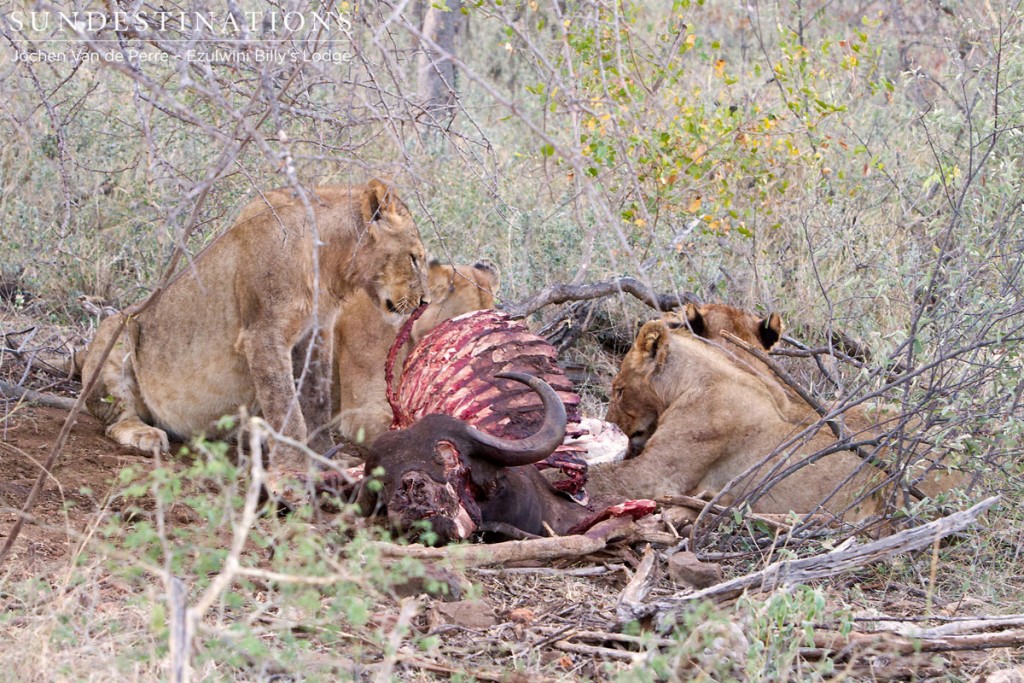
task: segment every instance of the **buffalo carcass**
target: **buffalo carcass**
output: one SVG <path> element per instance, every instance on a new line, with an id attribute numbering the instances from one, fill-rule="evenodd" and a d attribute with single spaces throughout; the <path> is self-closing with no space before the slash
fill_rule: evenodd
<path id="1" fill-rule="evenodd" d="M 554 482 L 555 488 L 575 494 L 585 484 L 586 464 L 582 457 L 587 449 L 577 440 L 587 432 L 581 425 L 579 409 L 580 399 L 562 370 L 555 363 L 557 350 L 546 341 L 500 311 L 483 309 L 443 322 L 421 338 L 405 360 L 397 388 L 388 381 L 388 397 L 394 413 L 393 429 L 405 428 L 427 415 L 438 413 L 462 420 L 493 436 L 518 440 L 537 431 L 545 414 L 541 401 L 534 391 L 513 382 L 496 382 L 494 378 L 501 373 L 518 372 L 541 378 L 556 391 L 565 407 L 568 439 L 537 465 L 542 468 L 557 468 L 565 477 Z"/>
<path id="2" fill-rule="evenodd" d="M 507 535 L 545 533 L 543 522 L 560 534 L 593 515 L 593 509 L 581 505 L 587 465 L 581 456 L 588 450 L 625 448 L 627 439 L 614 425 L 606 424 L 600 436 L 579 417 L 579 397 L 555 361 L 556 351 L 551 345 L 499 311 L 479 311 L 444 322 L 420 340 L 406 360 L 397 389 L 388 379 L 388 394 L 395 416 L 392 429 L 404 430 L 401 435 L 387 434 L 373 448 L 364 472 L 371 474 L 376 466 L 383 466 L 384 503 L 395 526 L 407 531 L 416 520 L 430 519 L 444 540 L 464 538 L 480 525 Z M 463 439 L 467 433 L 502 444 L 501 453 L 514 453 L 513 458 L 474 445 L 453 449 L 441 442 L 452 441 L 449 433 Z M 543 434 L 551 437 L 549 408 L 545 394 L 558 409 L 564 440 L 554 438 L 524 455 L 521 451 Z M 565 477 L 550 478 L 540 475 L 536 468 L 556 467 Z M 364 486 L 364 511 L 372 497 Z M 506 378 L 523 372 L 521 384 Z M 443 485 L 423 487 L 426 478 Z M 445 461 L 449 470 L 439 469 L 436 460 Z M 637 514 L 647 507 L 626 506 Z M 418 469 L 422 476 L 405 476 Z"/>
<path id="3" fill-rule="evenodd" d="M 520 373 L 501 373 L 497 378 L 523 383 L 537 393 L 544 408 L 540 427 L 527 438 L 514 440 L 490 435 L 463 421 L 443 414 L 426 415 L 407 428 L 383 434 L 373 444 L 365 464 L 366 475 L 379 476 L 379 485 L 363 484 L 359 505 L 368 513 L 379 505 L 386 508 L 390 525 L 397 531 L 416 536 L 426 521 L 441 543 L 465 539 L 477 531 L 493 531 L 508 537 L 572 533 L 610 515 L 642 516 L 653 511 L 652 501 L 633 501 L 594 512 L 559 492 L 533 464 L 549 456 L 564 441 L 567 413 L 558 395 L 544 380 Z M 495 383 L 499 388 L 512 389 L 512 383 Z"/>

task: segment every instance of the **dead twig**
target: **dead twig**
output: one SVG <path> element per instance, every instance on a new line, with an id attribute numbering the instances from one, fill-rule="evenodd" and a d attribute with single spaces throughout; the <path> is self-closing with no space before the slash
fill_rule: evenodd
<path id="1" fill-rule="evenodd" d="M 478 573 L 488 575 L 527 575 L 563 577 L 567 576 L 582 577 L 599 576 L 622 570 L 625 565 L 618 564 L 611 565 L 578 567 L 572 568 L 537 567 L 515 567 L 496 569 L 489 569 L 481 568 L 474 571 Z"/>
<path id="2" fill-rule="evenodd" d="M 592 657 L 602 657 L 635 661 L 642 659 L 645 655 L 641 653 L 626 650 L 622 650 L 600 646 L 588 645 L 580 643 L 574 643 L 564 640 L 560 640 L 553 643 L 554 647 L 561 650 L 586 655 Z"/>
<path id="3" fill-rule="evenodd" d="M 15 385 L 6 381 L 0 380 L 0 394 L 9 399 L 22 400 L 33 404 L 70 411 L 75 406 L 76 402 L 74 399 L 44 393 Z"/>
<path id="4" fill-rule="evenodd" d="M 573 630 L 562 634 L 562 640 L 584 640 L 596 642 L 609 642 L 622 643 L 636 646 L 653 645 L 661 647 L 670 647 L 678 643 L 670 638 L 656 637 L 648 633 L 641 635 L 635 635 L 613 632 L 589 630 Z"/>
<path id="5" fill-rule="evenodd" d="M 880 631 L 867 633 L 855 631 L 845 636 L 838 632 L 824 632 L 816 631 L 814 639 L 815 647 L 834 652 L 847 651 L 882 651 L 893 654 L 909 655 L 919 652 L 932 652 L 982 650 L 1005 647 L 1016 647 L 1024 645 L 1024 629 L 1008 629 L 992 633 L 969 633 L 950 635 L 934 635 L 923 633 L 913 636 L 909 636 L 889 631 Z"/>
<path id="6" fill-rule="evenodd" d="M 616 605 L 616 613 L 621 624 L 636 620 L 638 612 L 642 612 L 646 600 L 658 577 L 656 570 L 657 558 L 650 544 L 645 547 L 643 558 L 635 573 L 621 594 Z"/>

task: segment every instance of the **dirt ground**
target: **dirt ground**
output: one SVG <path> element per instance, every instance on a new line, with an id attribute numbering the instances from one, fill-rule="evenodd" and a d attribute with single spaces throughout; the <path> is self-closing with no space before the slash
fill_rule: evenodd
<path id="1" fill-rule="evenodd" d="M 441 656 L 400 658 L 395 672 L 420 671 L 414 680 L 443 678 L 473 661 L 486 663 L 476 673 L 489 680 L 508 663 L 508 652 L 530 640 L 538 642 L 528 667 L 538 678 L 513 676 L 504 680 L 610 680 L 608 666 L 622 670 L 634 661 L 630 650 L 642 641 L 623 634 L 621 642 L 599 642 L 615 635 L 607 631 L 620 594 L 641 560 L 641 547 L 621 546 L 574 568 L 571 562 L 531 563 L 519 569 L 481 569 L 466 571 L 459 581 L 475 583 L 474 593 L 453 602 L 420 599 L 419 611 L 411 624 L 418 632 L 442 636 Z M 8 582 L 59 575 L 73 562 L 83 540 L 109 512 L 118 510 L 123 503 L 116 497 L 118 474 L 126 466 L 145 473 L 155 465 L 153 459 L 113 443 L 104 436 L 101 423 L 85 413 L 78 419 L 32 513 L 36 523 L 25 525 L 5 569 Z M 67 416 L 62 409 L 21 404 L 5 416 L 0 443 L 0 542 L 4 541 Z M 856 580 L 841 580 L 833 588 L 856 587 L 863 609 L 899 617 L 920 614 L 925 608 L 937 608 L 950 615 L 962 614 L 961 605 L 888 580 L 883 576 L 864 571 Z M 976 657 L 947 656 L 941 659 L 922 657 L 882 659 L 878 679 L 915 680 L 919 671 L 923 679 L 942 680 L 942 669 L 975 671 L 989 668 Z M 101 593 L 105 608 L 113 610 L 130 599 L 137 589 L 115 580 L 106 582 Z M 373 618 L 383 633 L 393 627 L 401 611 L 398 604 L 380 604 Z M 173 511 L 167 517 L 176 527 L 197 523 L 191 510 Z M 673 584 L 662 577 L 652 591 L 653 597 L 673 595 Z M 669 640 L 648 638 L 648 643 L 670 644 Z M 350 672 L 356 678 L 363 664 L 354 665 Z M 739 638 L 743 636 L 725 632 L 720 638 Z"/>
<path id="2" fill-rule="evenodd" d="M 32 512 L 36 523 L 24 525 L 7 561 L 17 575 L 28 576 L 44 574 L 65 563 L 80 544 L 80 534 L 85 534 L 97 521 L 99 512 L 117 505 L 112 499 L 118 474 L 126 465 L 145 471 L 153 466 L 153 459 L 121 446 L 104 437 L 102 424 L 84 412 L 78 418 Z M 0 429 L 0 542 L 4 542 L 17 517 L 16 510 L 21 508 L 36 480 L 67 417 L 67 413 L 57 408 L 21 404 L 4 417 Z"/>

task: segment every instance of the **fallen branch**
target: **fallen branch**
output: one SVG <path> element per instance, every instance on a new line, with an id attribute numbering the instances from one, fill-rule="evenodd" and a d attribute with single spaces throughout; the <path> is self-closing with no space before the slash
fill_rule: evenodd
<path id="1" fill-rule="evenodd" d="M 626 566 L 622 564 L 606 564 L 571 568 L 537 567 L 513 567 L 497 569 L 476 569 L 476 573 L 487 575 L 528 575 L 565 577 L 569 576 L 580 577 L 598 576 L 621 571 Z"/>
<path id="2" fill-rule="evenodd" d="M 7 398 L 12 399 L 23 400 L 29 403 L 69 411 L 75 406 L 76 400 L 39 392 L 18 386 L 0 379 L 0 394 Z"/>
<path id="3" fill-rule="evenodd" d="M 643 659 L 645 655 L 634 651 L 616 649 L 602 646 L 587 645 L 580 643 L 574 643 L 564 640 L 559 640 L 552 645 L 556 648 L 565 651 L 585 655 L 589 657 L 601 657 L 634 661 L 639 661 Z"/>
<path id="4" fill-rule="evenodd" d="M 654 646 L 659 647 L 672 647 L 678 643 L 671 638 L 656 637 L 648 633 L 633 635 L 615 632 L 589 630 L 585 629 L 574 629 L 567 632 L 562 629 L 558 629 L 561 640 L 566 641 L 581 640 L 602 643 L 621 643 L 638 648 Z M 540 631 L 545 631 L 546 627 L 541 627 Z"/>
<path id="5" fill-rule="evenodd" d="M 560 558 L 584 556 L 604 549 L 609 543 L 630 536 L 636 529 L 631 519 L 619 517 L 603 521 L 584 534 L 488 544 L 470 544 L 439 547 L 429 547 L 417 544 L 402 546 L 385 542 L 379 542 L 374 544 L 384 558 L 400 558 L 409 557 L 420 560 L 449 560 L 463 567 L 485 566 L 530 560 L 548 560 Z"/>
<path id="6" fill-rule="evenodd" d="M 643 559 L 629 582 L 620 595 L 616 605 L 616 613 L 621 623 L 627 623 L 638 618 L 638 613 L 642 612 L 646 600 L 658 577 L 658 573 L 654 571 L 656 567 L 656 555 L 649 543 L 645 549 Z"/>
<path id="7" fill-rule="evenodd" d="M 876 627 L 874 631 L 882 630 L 889 631 L 911 638 L 934 639 L 964 635 L 977 635 L 979 631 L 1014 628 L 1019 630 L 1024 628 L 1024 614 L 1014 614 L 1012 615 L 968 617 L 947 620 L 938 626 L 923 628 L 914 621 L 897 617 L 882 617 L 870 620 L 857 620 L 861 623 L 874 623 Z M 933 620 L 941 618 L 932 617 Z"/>
<path id="8" fill-rule="evenodd" d="M 993 496 L 969 508 L 934 521 L 863 545 L 840 548 L 831 552 L 800 559 L 776 562 L 759 571 L 729 580 L 690 594 L 648 605 L 642 616 L 656 616 L 659 630 L 671 629 L 681 611 L 703 600 L 721 603 L 733 600 L 746 591 L 768 592 L 832 576 L 887 559 L 895 555 L 918 550 L 929 546 L 937 539 L 959 531 L 974 523 L 979 516 L 999 501 L 1000 496 Z"/>
<path id="9" fill-rule="evenodd" d="M 659 311 L 670 311 L 687 303 L 699 301 L 694 295 L 687 293 L 657 293 L 649 287 L 633 277 L 622 276 L 606 281 L 581 285 L 575 285 L 560 283 L 549 285 L 528 299 L 505 307 L 506 311 L 512 319 L 521 319 L 548 305 L 595 299 L 618 294 L 628 293 L 647 305 Z"/>
<path id="10" fill-rule="evenodd" d="M 984 650 L 1003 647 L 1016 647 L 1024 645 L 1024 629 L 1010 629 L 991 633 L 973 633 L 944 636 L 923 634 L 916 636 L 907 636 L 887 631 L 863 632 L 853 632 L 845 636 L 837 632 L 816 632 L 814 638 L 815 647 L 836 652 L 844 650 L 849 651 L 865 650 L 882 651 L 888 654 L 910 655 L 919 652 L 939 652 Z"/>

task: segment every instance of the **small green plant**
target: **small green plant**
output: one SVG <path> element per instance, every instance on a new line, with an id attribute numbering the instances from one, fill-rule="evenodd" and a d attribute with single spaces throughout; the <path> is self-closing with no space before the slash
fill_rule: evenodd
<path id="1" fill-rule="evenodd" d="M 424 575 L 422 564 L 410 558 L 385 563 L 373 544 L 381 535 L 371 527 L 352 528 L 343 521 L 353 513 L 344 501 L 332 501 L 341 512 L 331 516 L 275 515 L 271 506 L 259 507 L 253 516 L 247 456 L 224 441 L 197 440 L 179 455 L 179 462 L 191 458 L 191 464 L 161 466 L 144 473 L 127 467 L 118 475 L 125 507 L 107 521 L 101 532 L 104 544 L 95 551 L 116 550 L 107 570 L 153 594 L 169 576 L 186 586 L 188 608 L 193 611 L 198 603 L 207 605 L 195 624 L 193 667 L 232 677 L 259 671 L 306 671 L 310 656 L 323 668 L 323 653 L 337 652 L 335 675 L 352 676 L 350 658 L 357 652 L 383 650 L 385 636 L 365 628 L 378 604 L 386 603 L 392 586 Z M 137 650 L 122 653 L 127 662 L 167 657 L 171 608 L 163 595 L 150 599 L 149 639 L 139 642 Z M 139 561 L 124 562 L 127 555 Z"/>

